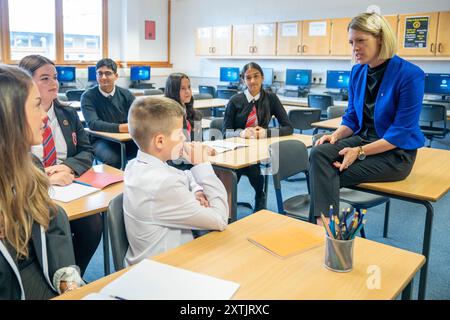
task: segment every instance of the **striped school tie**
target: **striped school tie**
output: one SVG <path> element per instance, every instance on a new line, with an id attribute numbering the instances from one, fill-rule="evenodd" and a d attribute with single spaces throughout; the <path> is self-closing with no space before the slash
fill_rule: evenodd
<path id="1" fill-rule="evenodd" d="M 192 128 L 191 124 L 187 118 L 186 119 L 187 133 L 190 140 Z"/>
<path id="2" fill-rule="evenodd" d="M 257 126 L 257 115 L 256 104 L 254 100 L 253 102 L 253 106 L 251 111 L 247 119 L 246 124 L 246 128 L 249 127 L 253 127 Z"/>
<path id="3" fill-rule="evenodd" d="M 53 137 L 51 128 L 48 123 L 48 118 L 47 116 L 44 120 L 43 146 L 43 159 L 44 167 L 48 167 L 51 166 L 56 165 L 56 154 L 55 143 Z"/>

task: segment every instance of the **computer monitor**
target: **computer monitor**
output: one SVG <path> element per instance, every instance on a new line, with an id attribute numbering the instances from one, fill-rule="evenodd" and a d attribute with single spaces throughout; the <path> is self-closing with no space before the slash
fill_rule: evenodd
<path id="1" fill-rule="evenodd" d="M 263 87 L 268 87 L 272 86 L 273 82 L 273 68 L 262 68 L 264 75 Z"/>
<path id="2" fill-rule="evenodd" d="M 425 93 L 428 94 L 442 95 L 443 100 L 446 96 L 450 96 L 450 74 L 430 73 L 426 73 L 425 76 Z"/>
<path id="3" fill-rule="evenodd" d="M 141 81 L 150 80 L 150 76 L 151 68 L 150 66 L 131 66 L 130 69 L 130 80 L 133 81 Z"/>
<path id="4" fill-rule="evenodd" d="M 220 67 L 220 81 L 223 82 L 229 82 L 230 84 L 239 82 L 239 68 L 231 67 Z"/>
<path id="5" fill-rule="evenodd" d="M 326 88 L 331 89 L 343 89 L 348 90 L 349 83 L 350 71 L 334 70 L 327 70 L 326 87 Z"/>
<path id="6" fill-rule="evenodd" d="M 75 82 L 76 80 L 76 67 L 72 66 L 56 66 L 57 76 L 57 78 L 61 86 L 64 86 L 64 83 L 68 83 Z"/>
<path id="7" fill-rule="evenodd" d="M 289 86 L 296 86 L 302 88 L 308 88 L 311 86 L 311 82 L 312 70 L 307 69 L 301 70 L 303 69 L 286 69 L 286 85 Z"/>
<path id="8" fill-rule="evenodd" d="M 97 81 L 96 72 L 96 66 L 88 66 L 88 82 L 95 82 Z"/>

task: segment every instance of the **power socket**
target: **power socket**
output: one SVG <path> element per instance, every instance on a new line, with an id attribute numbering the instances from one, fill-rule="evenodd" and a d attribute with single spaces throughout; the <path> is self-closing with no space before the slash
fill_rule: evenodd
<path id="1" fill-rule="evenodd" d="M 313 77 L 313 82 L 315 85 L 316 81 L 316 77 Z"/>

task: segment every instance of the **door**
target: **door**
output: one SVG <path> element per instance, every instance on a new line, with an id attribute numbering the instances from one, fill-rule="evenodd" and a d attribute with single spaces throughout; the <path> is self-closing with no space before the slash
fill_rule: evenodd
<path id="1" fill-rule="evenodd" d="M 282 56 L 290 56 L 301 55 L 302 33 L 302 23 L 297 21 L 293 22 L 282 22 L 278 23 L 277 53 L 275 54 Z"/>
<path id="2" fill-rule="evenodd" d="M 212 51 L 213 55 L 226 56 L 231 56 L 231 26 L 220 26 L 216 27 L 213 27 L 213 38 L 212 45 L 213 49 Z"/>
<path id="3" fill-rule="evenodd" d="M 330 55 L 330 43 L 331 19 L 323 19 L 321 20 L 306 20 L 302 22 L 303 26 L 302 43 L 302 55 L 306 56 L 309 55 Z"/>
<path id="4" fill-rule="evenodd" d="M 276 27 L 276 23 L 267 23 L 263 24 L 254 24 L 254 44 L 253 55 L 265 56 L 272 55 L 276 55 L 276 33 L 277 35 Z"/>
<path id="5" fill-rule="evenodd" d="M 212 53 L 212 27 L 203 27 L 201 28 L 197 28 L 196 33 L 196 55 L 211 55 Z"/>
<path id="6" fill-rule="evenodd" d="M 447 12 L 440 12 L 439 15 L 438 29 L 437 38 L 437 49 L 436 56 L 450 56 L 450 11 L 445 11 Z"/>
<path id="7" fill-rule="evenodd" d="M 330 40 L 330 45 L 331 55 L 338 56 L 352 56 L 352 48 L 349 43 L 348 38 L 348 33 L 347 29 L 350 22 L 352 18 L 342 18 L 338 19 L 332 19 L 331 33 Z"/>
<path id="8" fill-rule="evenodd" d="M 252 55 L 253 47 L 253 25 L 234 25 L 232 30 L 233 38 L 232 55 L 237 56 L 248 56 Z"/>

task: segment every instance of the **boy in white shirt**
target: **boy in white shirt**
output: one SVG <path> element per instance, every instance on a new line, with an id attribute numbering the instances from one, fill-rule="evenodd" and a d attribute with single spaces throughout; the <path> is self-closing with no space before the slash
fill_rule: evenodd
<path id="1" fill-rule="evenodd" d="M 222 230 L 226 229 L 229 213 L 226 191 L 222 183 L 216 176 L 208 159 L 208 149 L 197 142 L 186 143 L 183 128 L 184 109 L 175 101 L 167 98 L 149 97 L 135 100 L 129 111 L 128 118 L 131 137 L 139 147 L 137 157 L 129 162 L 125 170 L 124 179 L 125 183 L 124 194 L 124 218 L 129 245 L 124 261 L 129 265 L 137 263 L 144 259 L 176 247 L 193 239 L 192 230 Z M 168 165 L 165 161 L 178 159 L 181 155 L 195 166 L 191 170 L 182 171 Z M 203 194 L 190 189 L 196 183 L 203 188 Z"/>

